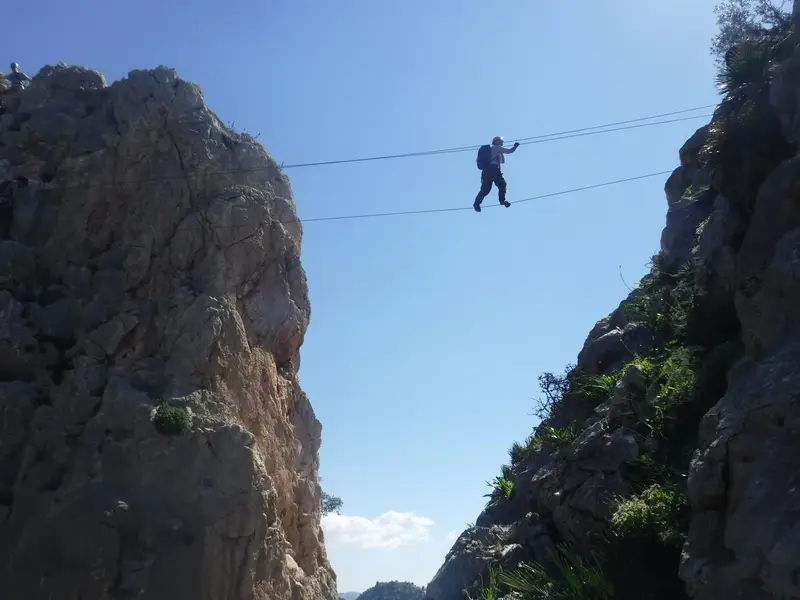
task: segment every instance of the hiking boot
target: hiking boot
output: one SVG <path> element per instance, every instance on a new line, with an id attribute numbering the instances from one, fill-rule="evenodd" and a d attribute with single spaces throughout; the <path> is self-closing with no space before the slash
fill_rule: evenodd
<path id="1" fill-rule="evenodd" d="M 479 203 L 475 202 L 473 205 L 474 210 L 477 212 L 481 212 L 481 207 Z"/>
<path id="2" fill-rule="evenodd" d="M 501 204 L 502 205 L 507 208 L 510 207 L 511 204 L 507 201 L 502 201 Z"/>

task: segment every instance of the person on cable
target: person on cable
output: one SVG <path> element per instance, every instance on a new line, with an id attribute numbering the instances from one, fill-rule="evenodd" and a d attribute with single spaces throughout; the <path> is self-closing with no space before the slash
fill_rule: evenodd
<path id="1" fill-rule="evenodd" d="M 508 208 L 511 204 L 506 201 L 506 194 L 507 184 L 504 178 L 501 165 L 505 162 L 504 155 L 512 153 L 519 147 L 519 142 L 515 143 L 512 148 L 503 147 L 504 141 L 502 136 L 494 136 L 491 146 L 487 145 L 481 146 L 478 152 L 477 165 L 481 172 L 481 187 L 472 207 L 479 213 L 481 210 L 481 203 L 491 190 L 493 182 L 497 187 L 500 204 Z"/>
<path id="2" fill-rule="evenodd" d="M 27 75 L 19 71 L 19 65 L 15 62 L 10 63 L 11 73 L 5 77 L 10 82 L 12 90 L 17 91 L 24 89 L 31 81 Z"/>

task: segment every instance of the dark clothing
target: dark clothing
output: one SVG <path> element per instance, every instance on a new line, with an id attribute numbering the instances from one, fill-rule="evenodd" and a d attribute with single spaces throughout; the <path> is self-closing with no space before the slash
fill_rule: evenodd
<path id="1" fill-rule="evenodd" d="M 492 164 L 486 169 L 481 172 L 481 189 L 475 200 L 475 205 L 479 207 L 485 197 L 490 193 L 493 183 L 497 186 L 500 205 L 505 203 L 507 184 L 505 180 L 500 167 L 496 164 Z"/>
<path id="2" fill-rule="evenodd" d="M 6 78 L 11 84 L 12 89 L 18 90 L 23 88 L 24 83 L 28 83 L 31 81 L 29 77 L 23 73 L 18 71 L 19 72 L 12 72 L 7 75 Z"/>

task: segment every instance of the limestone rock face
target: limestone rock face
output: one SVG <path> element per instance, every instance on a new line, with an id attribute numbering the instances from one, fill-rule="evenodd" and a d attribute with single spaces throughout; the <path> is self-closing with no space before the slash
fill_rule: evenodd
<path id="1" fill-rule="evenodd" d="M 727 394 L 704 416 L 699 433 L 700 448 L 693 462 L 688 484 L 693 516 L 680 573 L 695 599 L 723 598 L 771 599 L 800 598 L 800 466 L 800 301 L 800 211 L 797 207 L 800 187 L 800 161 L 794 156 L 776 167 L 760 187 L 730 277 L 737 316 L 741 324 L 746 356 L 729 372 Z M 796 116 L 800 110 L 800 50 L 778 66 L 769 97 L 783 125 L 785 139 L 796 139 Z"/>
<path id="2" fill-rule="evenodd" d="M 0 552 L 0 589 L 5 600 L 124 598 L 236 600 L 336 599 L 335 577 L 326 557 L 320 523 L 320 489 L 317 480 L 321 427 L 298 381 L 299 351 L 311 315 L 305 278 L 299 258 L 303 231 L 296 217 L 288 180 L 260 145 L 227 129 L 205 105 L 200 89 L 166 68 L 135 72 L 109 87 L 95 71 L 62 65 L 42 69 L 25 92 L 5 98 L 8 110 L 0 122 Z M 189 418 L 177 435 L 155 425 L 166 407 Z"/>

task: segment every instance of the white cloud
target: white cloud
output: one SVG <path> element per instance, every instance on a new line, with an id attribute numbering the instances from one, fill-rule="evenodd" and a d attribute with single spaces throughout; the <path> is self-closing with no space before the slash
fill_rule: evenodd
<path id="1" fill-rule="evenodd" d="M 460 532 L 458 531 L 450 531 L 447 535 L 447 540 L 452 541 L 456 540 L 460 534 Z"/>
<path id="2" fill-rule="evenodd" d="M 356 544 L 364 548 L 375 548 L 392 549 L 408 543 L 428 541 L 429 537 L 429 530 L 434 524 L 433 520 L 410 513 L 402 513 L 394 511 L 389 511 L 373 519 L 363 517 L 331 514 L 325 516 L 322 520 L 322 526 L 328 540 L 345 544 Z"/>

